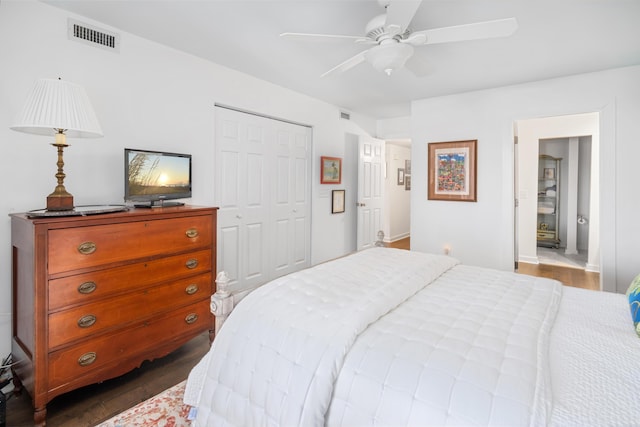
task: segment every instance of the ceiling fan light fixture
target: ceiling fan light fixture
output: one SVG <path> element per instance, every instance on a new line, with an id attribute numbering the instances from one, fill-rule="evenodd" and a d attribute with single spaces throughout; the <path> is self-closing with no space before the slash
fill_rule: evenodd
<path id="1" fill-rule="evenodd" d="M 365 56 L 367 61 L 378 71 L 385 72 L 388 76 L 395 70 L 403 67 L 408 59 L 412 56 L 414 49 L 411 45 L 403 43 L 394 43 L 390 44 L 381 44 L 372 48 L 367 51 Z"/>

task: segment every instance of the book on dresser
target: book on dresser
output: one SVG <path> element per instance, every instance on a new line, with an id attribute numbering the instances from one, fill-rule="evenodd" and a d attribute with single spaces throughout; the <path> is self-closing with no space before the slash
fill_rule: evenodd
<path id="1" fill-rule="evenodd" d="M 135 209 L 122 212 L 72 217 L 30 217 L 26 214 L 12 214 L 12 346 L 14 383 L 17 390 L 25 389 L 33 399 L 35 425 L 45 425 L 47 403 L 56 396 L 74 389 L 121 375 L 139 366 L 143 361 L 163 357 L 206 330 L 213 341 L 214 318 L 209 309 L 210 297 L 215 291 L 216 257 L 216 208 L 182 206 L 156 209 Z"/>

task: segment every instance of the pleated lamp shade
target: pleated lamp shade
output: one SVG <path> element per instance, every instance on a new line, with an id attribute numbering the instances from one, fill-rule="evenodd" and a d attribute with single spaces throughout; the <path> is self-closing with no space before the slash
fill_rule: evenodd
<path id="1" fill-rule="evenodd" d="M 39 79 L 35 84 L 21 112 L 17 116 L 11 129 L 21 132 L 44 135 L 55 135 L 61 128 L 68 137 L 90 138 L 103 136 L 101 128 L 90 102 L 83 88 L 77 84 L 57 79 Z"/>

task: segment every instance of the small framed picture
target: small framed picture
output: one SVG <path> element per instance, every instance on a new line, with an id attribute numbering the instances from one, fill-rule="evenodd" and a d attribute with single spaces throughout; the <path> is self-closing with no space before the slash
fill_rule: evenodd
<path id="1" fill-rule="evenodd" d="M 341 184 L 341 175 L 342 171 L 341 164 L 343 159 L 335 157 L 331 157 L 321 156 L 321 184 Z"/>
<path id="2" fill-rule="evenodd" d="M 345 213 L 345 190 L 332 190 L 332 214 L 341 213 Z"/>
<path id="3" fill-rule="evenodd" d="M 408 159 L 406 160 L 405 161 L 405 174 L 407 175 L 411 175 L 411 161 L 412 160 Z"/>
<path id="4" fill-rule="evenodd" d="M 410 175 L 406 175 L 405 178 L 405 190 L 410 191 L 411 189 L 411 177 Z"/>
<path id="5" fill-rule="evenodd" d="M 551 180 L 555 179 L 555 168 L 544 168 L 544 179 Z"/>
<path id="6" fill-rule="evenodd" d="M 397 171 L 397 185 L 404 185 L 405 181 L 405 170 L 401 168 L 398 168 Z"/>

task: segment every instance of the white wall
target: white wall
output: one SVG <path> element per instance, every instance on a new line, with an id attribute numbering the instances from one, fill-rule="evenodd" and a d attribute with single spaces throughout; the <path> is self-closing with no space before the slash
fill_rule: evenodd
<path id="1" fill-rule="evenodd" d="M 56 157 L 51 138 L 14 132 L 9 127 L 35 81 L 44 77 L 59 77 L 82 85 L 89 95 L 105 135 L 102 139 L 69 139 L 70 146 L 65 152 L 66 189 L 75 196 L 75 205 L 123 203 L 123 147 L 158 149 L 191 153 L 193 157 L 193 197 L 190 203 L 197 205 L 214 205 L 214 104 L 218 103 L 313 126 L 313 159 L 312 264 L 345 254 L 344 236 L 351 233 L 339 216 L 330 214 L 331 199 L 325 195 L 330 186 L 319 185 L 319 157 L 323 155 L 343 157 L 345 134 L 375 134 L 375 120 L 354 114 L 351 121 L 340 120 L 338 107 L 294 92 L 120 31 L 32 0 L 1 0 L 0 6 L 0 140 L 4 145 L 0 163 L 5 178 L 4 195 L 0 200 L 0 303 L 0 357 L 10 352 L 11 269 L 10 226 L 9 213 L 41 208 L 55 185 Z M 121 52 L 115 53 L 66 39 L 67 20 L 69 16 L 89 24 L 121 33 Z"/>
<path id="2" fill-rule="evenodd" d="M 640 66 L 630 67 L 463 94 L 415 101 L 412 106 L 412 170 L 411 227 L 412 249 L 442 253 L 443 245 L 450 244 L 451 254 L 466 263 L 512 271 L 514 263 L 514 174 L 513 125 L 516 120 L 594 112 L 600 112 L 600 172 L 601 270 L 605 289 L 623 292 L 640 269 L 640 221 L 636 220 L 640 205 L 635 174 L 640 153 L 638 138 L 640 130 Z M 427 142 L 465 140 L 478 139 L 478 203 L 435 201 L 427 200 Z"/>
<path id="3" fill-rule="evenodd" d="M 410 196 L 411 192 L 405 189 L 405 185 L 397 185 L 397 175 L 398 169 L 405 169 L 405 161 L 411 158 L 410 147 L 386 143 L 386 155 L 387 173 L 385 181 L 385 211 L 388 225 L 388 229 L 385 233 L 385 241 L 395 241 L 409 236 L 410 228 Z"/>
<path id="4" fill-rule="evenodd" d="M 385 119 L 381 119 L 377 121 L 376 128 L 377 137 L 381 139 L 390 140 L 408 140 L 411 136 L 411 116 L 405 116 L 403 117 Z"/>

